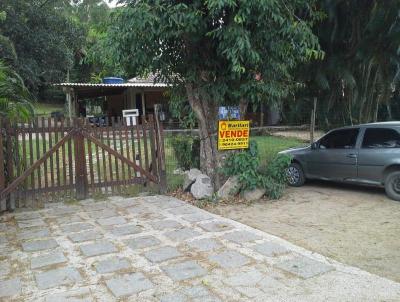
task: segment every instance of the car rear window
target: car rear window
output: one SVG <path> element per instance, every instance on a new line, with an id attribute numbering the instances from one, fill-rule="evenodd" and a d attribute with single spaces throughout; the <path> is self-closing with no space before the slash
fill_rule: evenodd
<path id="1" fill-rule="evenodd" d="M 393 129 L 385 128 L 370 128 L 366 129 L 362 145 L 362 148 L 400 148 L 400 136 L 399 132 Z"/>

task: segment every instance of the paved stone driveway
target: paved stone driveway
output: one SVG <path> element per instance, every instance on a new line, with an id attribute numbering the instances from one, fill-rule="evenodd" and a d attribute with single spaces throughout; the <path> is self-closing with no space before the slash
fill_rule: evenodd
<path id="1" fill-rule="evenodd" d="M 171 301 L 326 301 L 400 301 L 400 284 L 336 262 L 295 246 L 281 239 L 188 205 L 180 200 L 164 196 L 154 196 L 142 198 L 128 198 L 114 197 L 107 201 L 97 202 L 88 199 L 76 205 L 50 204 L 43 210 L 19 212 L 0 216 L 0 300 L 9 301 Z"/>

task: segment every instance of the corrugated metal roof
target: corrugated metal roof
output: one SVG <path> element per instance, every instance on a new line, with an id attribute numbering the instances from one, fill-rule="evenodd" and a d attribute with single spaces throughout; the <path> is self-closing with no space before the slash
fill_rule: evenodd
<path id="1" fill-rule="evenodd" d="M 165 83 L 157 83 L 141 82 L 143 83 L 137 82 L 133 83 L 131 82 L 127 82 L 129 83 L 115 84 L 94 83 L 60 83 L 54 84 L 54 86 L 67 87 L 122 87 L 120 88 L 129 87 L 143 87 L 141 88 L 150 87 L 148 88 L 155 87 L 168 87 L 169 85 Z"/>

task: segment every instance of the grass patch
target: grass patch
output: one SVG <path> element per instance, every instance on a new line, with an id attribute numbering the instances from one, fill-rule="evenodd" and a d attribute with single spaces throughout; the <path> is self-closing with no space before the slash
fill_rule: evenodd
<path id="1" fill-rule="evenodd" d="M 306 144 L 302 141 L 298 139 L 292 138 L 281 137 L 273 136 L 257 136 L 252 138 L 252 140 L 256 141 L 258 146 L 259 153 L 262 165 L 265 165 L 276 156 L 277 153 L 288 148 L 305 146 Z"/>
<path id="2" fill-rule="evenodd" d="M 59 111 L 64 112 L 64 104 L 45 103 L 41 103 L 37 102 L 39 103 L 34 104 L 34 108 L 36 116 L 37 115 L 49 115 L 52 113 L 50 112 Z"/>

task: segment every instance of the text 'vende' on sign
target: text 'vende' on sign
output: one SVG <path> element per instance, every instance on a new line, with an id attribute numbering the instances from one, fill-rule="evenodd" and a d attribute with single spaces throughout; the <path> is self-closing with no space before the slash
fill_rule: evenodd
<path id="1" fill-rule="evenodd" d="M 244 149 L 248 148 L 249 140 L 249 121 L 219 121 L 218 134 L 218 150 Z"/>

